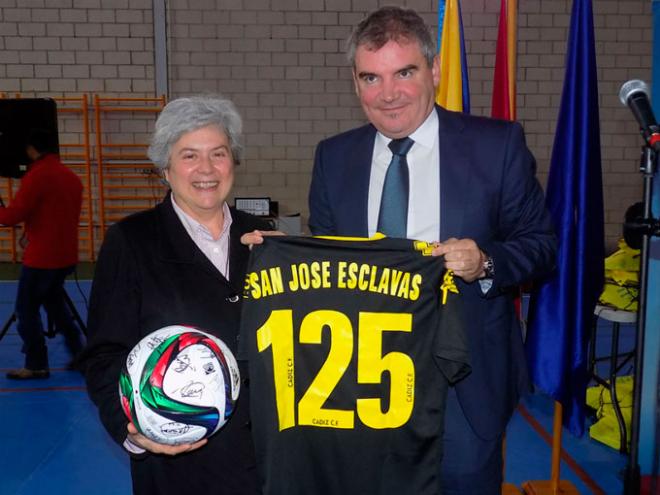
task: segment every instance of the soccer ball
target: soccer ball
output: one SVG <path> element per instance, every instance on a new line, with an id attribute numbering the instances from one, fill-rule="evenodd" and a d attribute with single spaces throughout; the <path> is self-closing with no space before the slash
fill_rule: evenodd
<path id="1" fill-rule="evenodd" d="M 127 417 L 143 435 L 159 443 L 173 445 L 193 442 L 212 435 L 226 423 L 234 410 L 240 391 L 240 376 L 237 362 L 231 351 L 221 339 L 195 328 L 174 324 L 160 329 L 143 338 L 130 352 L 120 376 L 119 390 L 122 409 Z"/>

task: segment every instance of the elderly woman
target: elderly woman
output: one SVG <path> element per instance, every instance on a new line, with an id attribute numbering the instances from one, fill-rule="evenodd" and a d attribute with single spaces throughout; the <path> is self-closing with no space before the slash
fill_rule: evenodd
<path id="1" fill-rule="evenodd" d="M 149 154 L 171 189 L 162 202 L 152 209 L 129 216 L 108 229 L 98 260 L 91 294 L 88 327 L 88 345 L 83 359 L 89 394 L 99 409 L 101 421 L 115 441 L 131 455 L 131 470 L 134 494 L 258 494 L 253 448 L 248 421 L 248 393 L 244 386 L 233 415 L 225 426 L 208 440 L 176 446 L 158 444 L 141 435 L 123 414 L 118 394 L 118 378 L 128 353 L 141 338 L 164 326 L 178 324 L 196 326 L 218 336 L 236 353 L 242 287 L 249 248 L 240 242 L 243 234 L 268 227 L 255 217 L 228 207 L 226 200 L 234 181 L 234 168 L 241 158 L 241 119 L 231 101 L 215 97 L 199 96 L 174 100 L 165 107 L 157 120 Z"/>

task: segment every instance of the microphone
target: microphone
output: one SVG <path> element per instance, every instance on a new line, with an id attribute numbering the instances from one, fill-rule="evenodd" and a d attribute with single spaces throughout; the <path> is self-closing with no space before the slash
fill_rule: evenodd
<path id="1" fill-rule="evenodd" d="M 649 146 L 660 151 L 660 128 L 657 123 L 650 103 L 648 86 L 642 80 L 631 80 L 624 83 L 621 88 L 619 93 L 619 97 L 622 103 L 630 108 L 639 124 L 642 135 Z"/>

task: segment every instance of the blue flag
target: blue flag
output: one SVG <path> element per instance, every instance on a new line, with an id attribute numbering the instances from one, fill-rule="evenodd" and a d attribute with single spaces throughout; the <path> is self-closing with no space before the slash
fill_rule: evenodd
<path id="1" fill-rule="evenodd" d="M 526 347 L 531 378 L 536 385 L 563 405 L 564 413 L 563 422 L 573 434 L 582 435 L 584 431 L 584 409 L 586 389 L 589 378 L 587 374 L 587 343 L 594 309 L 603 286 L 604 270 L 604 231 L 597 78 L 592 7 L 591 0 L 574 0 L 566 58 L 566 71 L 546 193 L 546 202 L 552 216 L 559 243 L 556 270 L 533 291 L 530 302 L 530 311 Z"/>

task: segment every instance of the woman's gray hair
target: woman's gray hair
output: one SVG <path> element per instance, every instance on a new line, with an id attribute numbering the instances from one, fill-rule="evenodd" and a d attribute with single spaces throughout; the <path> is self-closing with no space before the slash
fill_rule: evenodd
<path id="1" fill-rule="evenodd" d="M 216 125 L 225 133 L 228 139 L 234 162 L 237 166 L 241 162 L 243 147 L 241 142 L 242 120 L 234 104 L 229 100 L 217 95 L 199 95 L 197 96 L 183 97 L 171 101 L 164 107 L 155 124 L 155 128 L 147 154 L 161 173 L 168 168 L 172 145 L 178 141 L 183 134 L 211 125 Z"/>
<path id="2" fill-rule="evenodd" d="M 395 6 L 386 6 L 373 11 L 356 26 L 346 43 L 346 57 L 351 66 L 355 68 L 355 55 L 358 47 L 365 45 L 370 50 L 378 50 L 389 41 L 402 42 L 418 42 L 422 53 L 429 67 L 432 67 L 434 58 L 436 54 L 435 45 L 428 27 L 416 11 Z"/>

